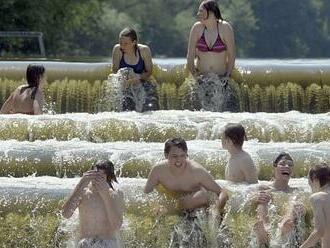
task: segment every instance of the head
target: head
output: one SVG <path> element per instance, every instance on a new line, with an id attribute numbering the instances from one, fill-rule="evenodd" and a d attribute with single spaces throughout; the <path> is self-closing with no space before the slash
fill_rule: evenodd
<path id="1" fill-rule="evenodd" d="M 181 138 L 173 138 L 166 141 L 164 151 L 165 157 L 168 161 L 169 165 L 173 165 L 174 166 L 179 167 L 186 163 L 187 153 L 188 150 L 187 145 L 185 140 Z"/>
<path id="2" fill-rule="evenodd" d="M 289 181 L 293 173 L 293 167 L 294 165 L 293 160 L 289 153 L 283 152 L 281 152 L 275 159 L 273 163 L 275 180 L 284 180 Z"/>
<path id="3" fill-rule="evenodd" d="M 103 172 L 110 187 L 113 189 L 112 182 L 113 181 L 117 183 L 118 183 L 114 171 L 114 165 L 111 161 L 107 160 L 99 160 L 94 164 L 92 165 L 91 170 L 96 170 L 102 172 Z"/>
<path id="4" fill-rule="evenodd" d="M 207 1 L 203 1 L 200 5 L 197 14 L 198 19 L 201 21 L 208 19 L 208 18 L 213 17 L 218 20 L 223 20 L 219 7 L 216 1 L 214 0 L 205 0 Z"/>
<path id="5" fill-rule="evenodd" d="M 40 84 L 44 82 L 45 77 L 45 69 L 43 65 L 31 64 L 29 64 L 26 71 L 26 76 L 27 82 L 30 87 L 39 87 Z"/>
<path id="6" fill-rule="evenodd" d="M 119 42 L 121 50 L 125 53 L 125 52 L 130 51 L 132 50 L 136 52 L 137 50 L 138 39 L 136 31 L 132 28 L 127 27 L 121 31 L 119 35 Z"/>
<path id="7" fill-rule="evenodd" d="M 37 91 L 39 87 L 41 87 L 45 82 L 46 81 L 45 70 L 44 66 L 35 64 L 29 64 L 26 71 L 26 77 L 28 85 L 27 87 L 23 87 L 21 90 L 21 94 L 25 89 L 29 88 L 33 88 L 31 95 L 31 99 L 34 99 Z"/>
<path id="8" fill-rule="evenodd" d="M 326 164 L 319 164 L 321 165 L 317 165 L 310 169 L 308 176 L 309 183 L 311 187 L 314 192 L 320 191 L 321 188 L 326 185 L 330 183 L 330 169 L 328 165 Z"/>
<path id="9" fill-rule="evenodd" d="M 222 147 L 226 149 L 230 149 L 231 146 L 241 149 L 245 140 L 247 139 L 244 127 L 241 124 L 237 123 L 230 123 L 226 125 L 221 137 L 222 143 Z"/>

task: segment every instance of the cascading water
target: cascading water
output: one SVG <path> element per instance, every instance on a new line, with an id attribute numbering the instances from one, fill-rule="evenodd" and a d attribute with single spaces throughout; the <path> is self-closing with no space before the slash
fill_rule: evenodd
<path id="1" fill-rule="evenodd" d="M 255 185 L 234 184 L 222 180 L 228 155 L 221 147 L 219 138 L 223 127 L 229 122 L 241 122 L 247 131 L 248 140 L 244 145 L 244 149 L 251 154 L 258 168 L 260 180 L 271 180 L 273 173 L 272 161 L 279 152 L 288 151 L 294 159 L 294 178 L 290 180 L 290 185 L 299 189 L 299 193 L 274 195 L 269 211 L 271 222 L 271 247 L 296 247 L 310 232 L 312 215 L 308 201 L 310 191 L 305 177 L 310 166 L 319 162 L 330 162 L 330 113 L 310 114 L 294 111 L 283 113 L 220 113 L 203 111 L 167 110 L 141 113 L 131 112 L 95 112 L 121 110 L 119 78 L 113 75 L 106 83 L 105 77 L 101 81 L 68 80 L 53 82 L 46 87 L 46 95 L 55 113 L 70 112 L 93 112 L 97 114 L 78 113 L 36 116 L 14 115 L 0 115 L 0 243 L 2 247 L 75 247 L 77 240 L 77 215 L 69 220 L 63 220 L 59 211 L 64 199 L 79 181 L 79 176 L 96 160 L 104 158 L 112 160 L 115 164 L 120 188 L 125 193 L 125 220 L 120 234 L 125 247 L 167 247 L 171 244 L 175 247 L 226 247 L 238 248 L 257 247 L 252 225 L 256 222 L 256 208 L 248 199 L 257 190 Z M 175 210 L 176 201 L 156 192 L 149 195 L 143 194 L 143 187 L 151 167 L 163 158 L 163 144 L 166 139 L 178 135 L 188 140 L 189 158 L 198 161 L 216 178 L 218 183 L 231 192 L 231 198 L 227 206 L 227 214 L 218 222 L 210 212 L 201 211 L 189 217 L 187 225 Z M 328 112 L 327 105 L 321 103 L 327 101 L 326 79 L 321 86 L 313 86 L 312 82 L 300 85 L 291 74 L 287 74 L 293 83 L 289 85 L 282 73 L 278 74 L 282 81 L 271 86 L 262 84 L 262 80 L 271 81 L 277 74 L 272 72 L 262 76 L 255 74 L 255 84 L 250 83 L 252 75 L 244 71 L 244 86 L 238 79 L 240 106 L 241 110 L 284 110 L 290 106 L 298 106 L 297 110 L 303 111 L 317 98 L 315 108 Z M 183 84 L 182 72 L 177 71 L 173 74 L 165 71 L 156 71 L 156 79 L 160 80 L 160 105 L 180 108 L 187 85 Z M 307 212 L 298 221 L 297 229 L 284 240 L 277 233 L 277 225 L 288 204 L 298 200 L 304 203 Z M 18 82 L 2 78 L 0 87 L 2 100 Z M 171 211 L 162 215 L 162 206 Z"/>

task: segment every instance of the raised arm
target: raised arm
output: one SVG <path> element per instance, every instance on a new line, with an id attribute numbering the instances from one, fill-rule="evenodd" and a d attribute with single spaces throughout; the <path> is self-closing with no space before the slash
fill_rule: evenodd
<path id="1" fill-rule="evenodd" d="M 154 166 L 149 174 L 146 184 L 144 188 L 144 193 L 148 194 L 148 193 L 152 192 L 157 185 L 158 185 L 159 181 L 159 166 L 161 165 L 158 165 Z"/>
<path id="2" fill-rule="evenodd" d="M 226 45 L 227 49 L 227 58 L 226 75 L 224 76 L 230 76 L 234 68 L 235 64 L 236 53 L 235 50 L 235 44 L 234 33 L 233 29 L 229 23 L 226 22 L 223 24 L 224 28 L 224 41 Z"/>
<path id="3" fill-rule="evenodd" d="M 145 64 L 145 72 L 141 74 L 141 79 L 144 80 L 148 80 L 151 75 L 152 75 L 153 65 L 152 58 L 152 54 L 150 48 L 147 46 L 143 46 L 143 48 L 141 50 L 141 55 Z"/>
<path id="4" fill-rule="evenodd" d="M 314 217 L 314 229 L 310 235 L 307 239 L 299 248 L 303 248 L 314 247 L 317 243 L 323 237 L 325 230 L 325 223 L 326 217 L 324 213 L 324 207 L 328 207 L 329 206 L 324 206 L 324 204 L 322 201 L 320 193 L 318 193 L 311 196 L 311 203 L 313 211 Z"/>
<path id="5" fill-rule="evenodd" d="M 76 186 L 74 190 L 67 200 L 65 202 L 62 208 L 62 216 L 65 218 L 70 218 L 74 212 L 76 208 L 80 205 L 83 195 L 83 191 L 90 181 L 95 178 L 95 174 L 92 172 L 86 172 Z"/>
<path id="6" fill-rule="evenodd" d="M 119 69 L 120 61 L 122 53 L 121 54 L 120 46 L 121 45 L 117 44 L 113 47 L 112 56 L 112 73 L 117 73 Z"/>
<path id="7" fill-rule="evenodd" d="M 189 71 L 192 75 L 195 75 L 197 73 L 195 65 L 196 48 L 197 40 L 198 36 L 197 36 L 200 24 L 198 21 L 197 23 L 195 23 L 191 29 L 189 37 L 187 55 L 187 67 Z"/>

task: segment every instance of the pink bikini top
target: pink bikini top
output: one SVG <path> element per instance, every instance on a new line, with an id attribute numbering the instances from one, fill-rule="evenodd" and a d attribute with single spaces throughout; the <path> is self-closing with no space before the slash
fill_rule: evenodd
<path id="1" fill-rule="evenodd" d="M 222 40 L 220 36 L 218 26 L 218 22 L 217 25 L 218 35 L 216 40 L 211 48 L 209 48 L 207 43 L 205 39 L 205 34 L 206 27 L 204 28 L 202 36 L 200 38 L 197 43 L 196 47 L 199 51 L 204 52 L 213 52 L 220 53 L 226 50 L 226 45 Z"/>

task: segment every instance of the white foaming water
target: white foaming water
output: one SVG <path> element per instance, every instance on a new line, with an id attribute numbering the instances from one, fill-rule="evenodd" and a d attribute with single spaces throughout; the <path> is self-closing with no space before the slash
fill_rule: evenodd
<path id="1" fill-rule="evenodd" d="M 197 139 L 219 139 L 222 128 L 229 122 L 239 122 L 243 124 L 247 130 L 255 133 L 268 141 L 274 139 L 282 141 L 313 142 L 323 140 L 330 140 L 329 134 L 330 126 L 330 113 L 320 114 L 308 114 L 295 111 L 284 113 L 226 113 L 209 112 L 177 111 L 173 110 L 171 111 L 157 111 L 141 113 L 133 112 L 107 112 L 94 114 L 80 113 L 53 115 L 31 116 L 18 114 L 12 115 L 0 115 L 0 129 L 3 130 L 19 129 L 22 133 L 27 132 L 30 140 L 34 140 L 38 138 L 36 134 L 38 130 L 55 126 L 49 130 L 53 132 L 55 127 L 59 129 L 63 128 L 72 135 L 69 137 L 77 137 L 84 140 L 88 140 L 93 136 L 92 132 L 101 129 L 110 121 L 117 121 L 116 127 L 123 129 L 128 128 L 136 128 L 138 137 L 142 137 L 145 131 L 151 128 L 155 128 L 159 131 L 172 128 L 179 132 L 190 130 Z M 8 138 L 15 138 L 15 132 L 12 136 Z M 104 130 L 104 132 L 108 132 L 112 130 Z"/>

